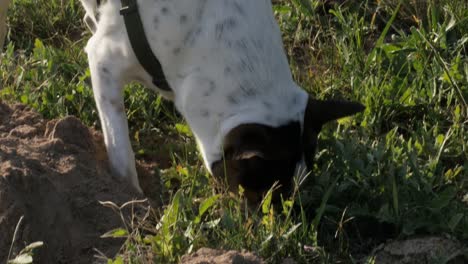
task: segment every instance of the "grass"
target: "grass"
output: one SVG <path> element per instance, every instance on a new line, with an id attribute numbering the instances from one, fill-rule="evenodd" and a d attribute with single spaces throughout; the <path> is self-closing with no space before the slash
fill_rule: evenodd
<path id="1" fill-rule="evenodd" d="M 468 4 L 464 0 L 416 1 L 346 1 L 339 4 L 332 1 L 285 0 L 276 2 L 274 9 L 282 31 L 292 71 L 298 83 L 317 98 L 346 98 L 360 101 L 367 106 L 364 114 L 326 126 L 321 134 L 315 166 L 307 182 L 279 206 L 273 206 L 267 197 L 258 210 L 248 211 L 238 196 L 214 190 L 215 183 L 203 167 L 196 150 L 195 143 L 183 120 L 168 102 L 163 101 L 158 95 L 133 84 L 126 89 L 125 100 L 135 150 L 141 159 L 163 154 L 155 139 L 174 138 L 163 149 L 171 152 L 170 167 L 161 174 L 171 197 L 160 217 L 142 219 L 136 224 L 111 232 L 110 236 L 128 237 L 122 253 L 108 263 L 176 262 L 184 254 L 204 246 L 229 249 L 247 249 L 255 252 L 272 264 L 290 256 L 300 263 L 350 263 L 365 262 L 373 247 L 386 240 L 431 234 L 448 234 L 464 242 L 468 241 L 468 60 Z M 83 48 L 89 35 L 81 22 L 82 10 L 77 1 L 15 0 L 9 14 L 9 44 L 0 61 L 0 100 L 29 104 L 49 119 L 73 113 L 90 126 L 99 126 L 89 80 L 89 72 Z M 175 178 L 180 184 L 172 186 Z"/>

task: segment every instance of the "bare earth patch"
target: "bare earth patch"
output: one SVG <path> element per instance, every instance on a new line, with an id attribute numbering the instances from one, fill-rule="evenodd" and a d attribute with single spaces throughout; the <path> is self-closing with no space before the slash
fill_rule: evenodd
<path id="1" fill-rule="evenodd" d="M 205 248 L 201 248 L 196 252 L 190 255 L 183 256 L 180 263 L 189 264 L 262 264 L 266 263 L 263 260 L 249 252 L 240 252 L 231 250 L 231 251 L 220 250 Z"/>
<path id="2" fill-rule="evenodd" d="M 0 263 L 5 263 L 17 222 L 24 214 L 24 219 L 13 245 L 14 255 L 30 242 L 43 241 L 45 246 L 37 250 L 34 263 L 90 263 L 94 261 L 94 247 L 111 256 L 118 251 L 123 241 L 112 239 L 100 239 L 101 235 L 110 230 L 122 226 L 119 216 L 111 210 L 100 205 L 98 201 L 111 201 L 117 204 L 122 204 L 135 198 L 142 198 L 124 181 L 111 176 L 107 164 L 107 158 L 100 134 L 86 127 L 77 118 L 69 117 L 58 120 L 46 121 L 38 114 L 22 105 L 9 106 L 0 102 Z"/>
<path id="3" fill-rule="evenodd" d="M 457 241 L 448 238 L 440 237 L 422 237 L 398 241 L 394 241 L 381 246 L 375 250 L 375 263 L 380 264 L 391 264 L 395 263 L 408 264 L 418 264 L 441 263 L 460 264 L 467 263 L 468 259 L 468 250 Z"/>

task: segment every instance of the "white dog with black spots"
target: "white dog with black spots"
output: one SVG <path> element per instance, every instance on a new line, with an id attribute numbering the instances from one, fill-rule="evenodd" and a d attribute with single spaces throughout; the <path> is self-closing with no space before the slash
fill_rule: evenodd
<path id="1" fill-rule="evenodd" d="M 169 0 L 137 1 L 144 28 L 152 50 L 160 62 L 172 92 L 161 90 L 153 85 L 151 76 L 142 68 L 131 47 L 123 19 L 119 12 L 121 5 L 120 0 L 106 0 L 99 7 L 95 0 L 81 0 L 86 10 L 86 21 L 93 33 L 86 47 L 91 73 L 93 90 L 100 118 L 111 167 L 118 176 L 127 177 L 135 188 L 141 191 L 135 166 L 134 154 L 131 147 L 123 98 L 123 86 L 131 81 L 138 81 L 174 102 L 176 108 L 183 115 L 193 132 L 208 171 L 216 176 L 225 177 L 233 190 L 242 185 L 248 198 L 255 202 L 277 181 L 283 187 L 282 192 L 289 190 L 295 171 L 304 162 L 309 165 L 313 156 L 318 132 L 325 122 L 362 111 L 363 107 L 357 103 L 334 101 L 321 101 L 313 99 L 294 82 L 283 46 L 280 30 L 274 17 L 270 0 Z"/>

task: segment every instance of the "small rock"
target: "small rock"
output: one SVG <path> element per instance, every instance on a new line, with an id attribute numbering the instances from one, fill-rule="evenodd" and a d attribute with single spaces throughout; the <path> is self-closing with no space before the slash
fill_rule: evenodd
<path id="1" fill-rule="evenodd" d="M 427 264 L 436 262 L 442 260 L 446 263 L 457 264 L 468 263 L 468 260 L 462 255 L 465 250 L 459 242 L 448 238 L 440 237 L 424 237 L 422 238 L 416 238 L 399 241 L 393 241 L 384 245 L 374 250 L 375 263 L 380 264 L 391 264 L 395 263 L 408 264 Z"/>
<path id="2" fill-rule="evenodd" d="M 294 259 L 290 258 L 286 258 L 282 260 L 282 264 L 295 264 L 297 263 Z"/>
<path id="3" fill-rule="evenodd" d="M 241 252 L 232 250 L 230 251 L 220 250 L 205 248 L 201 248 L 196 252 L 190 255 L 186 255 L 181 258 L 181 263 L 186 264 L 261 264 L 265 263 L 262 259 L 249 252 Z"/>

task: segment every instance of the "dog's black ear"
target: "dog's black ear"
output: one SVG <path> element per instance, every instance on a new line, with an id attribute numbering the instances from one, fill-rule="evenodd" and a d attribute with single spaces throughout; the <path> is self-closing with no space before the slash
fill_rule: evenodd
<path id="1" fill-rule="evenodd" d="M 356 114 L 357 113 L 362 112 L 365 108 L 361 103 L 355 102 L 332 100 L 317 100 L 310 97 L 306 109 L 305 120 L 305 124 L 314 125 L 322 125 L 328 122 L 344 117 Z"/>
<path id="2" fill-rule="evenodd" d="M 303 140 L 303 151 L 306 164 L 308 169 L 311 170 L 312 168 L 318 134 L 325 123 L 344 117 L 356 114 L 363 111 L 365 108 L 362 104 L 355 102 L 332 100 L 318 100 L 309 97 L 305 113 L 304 121 Z"/>

